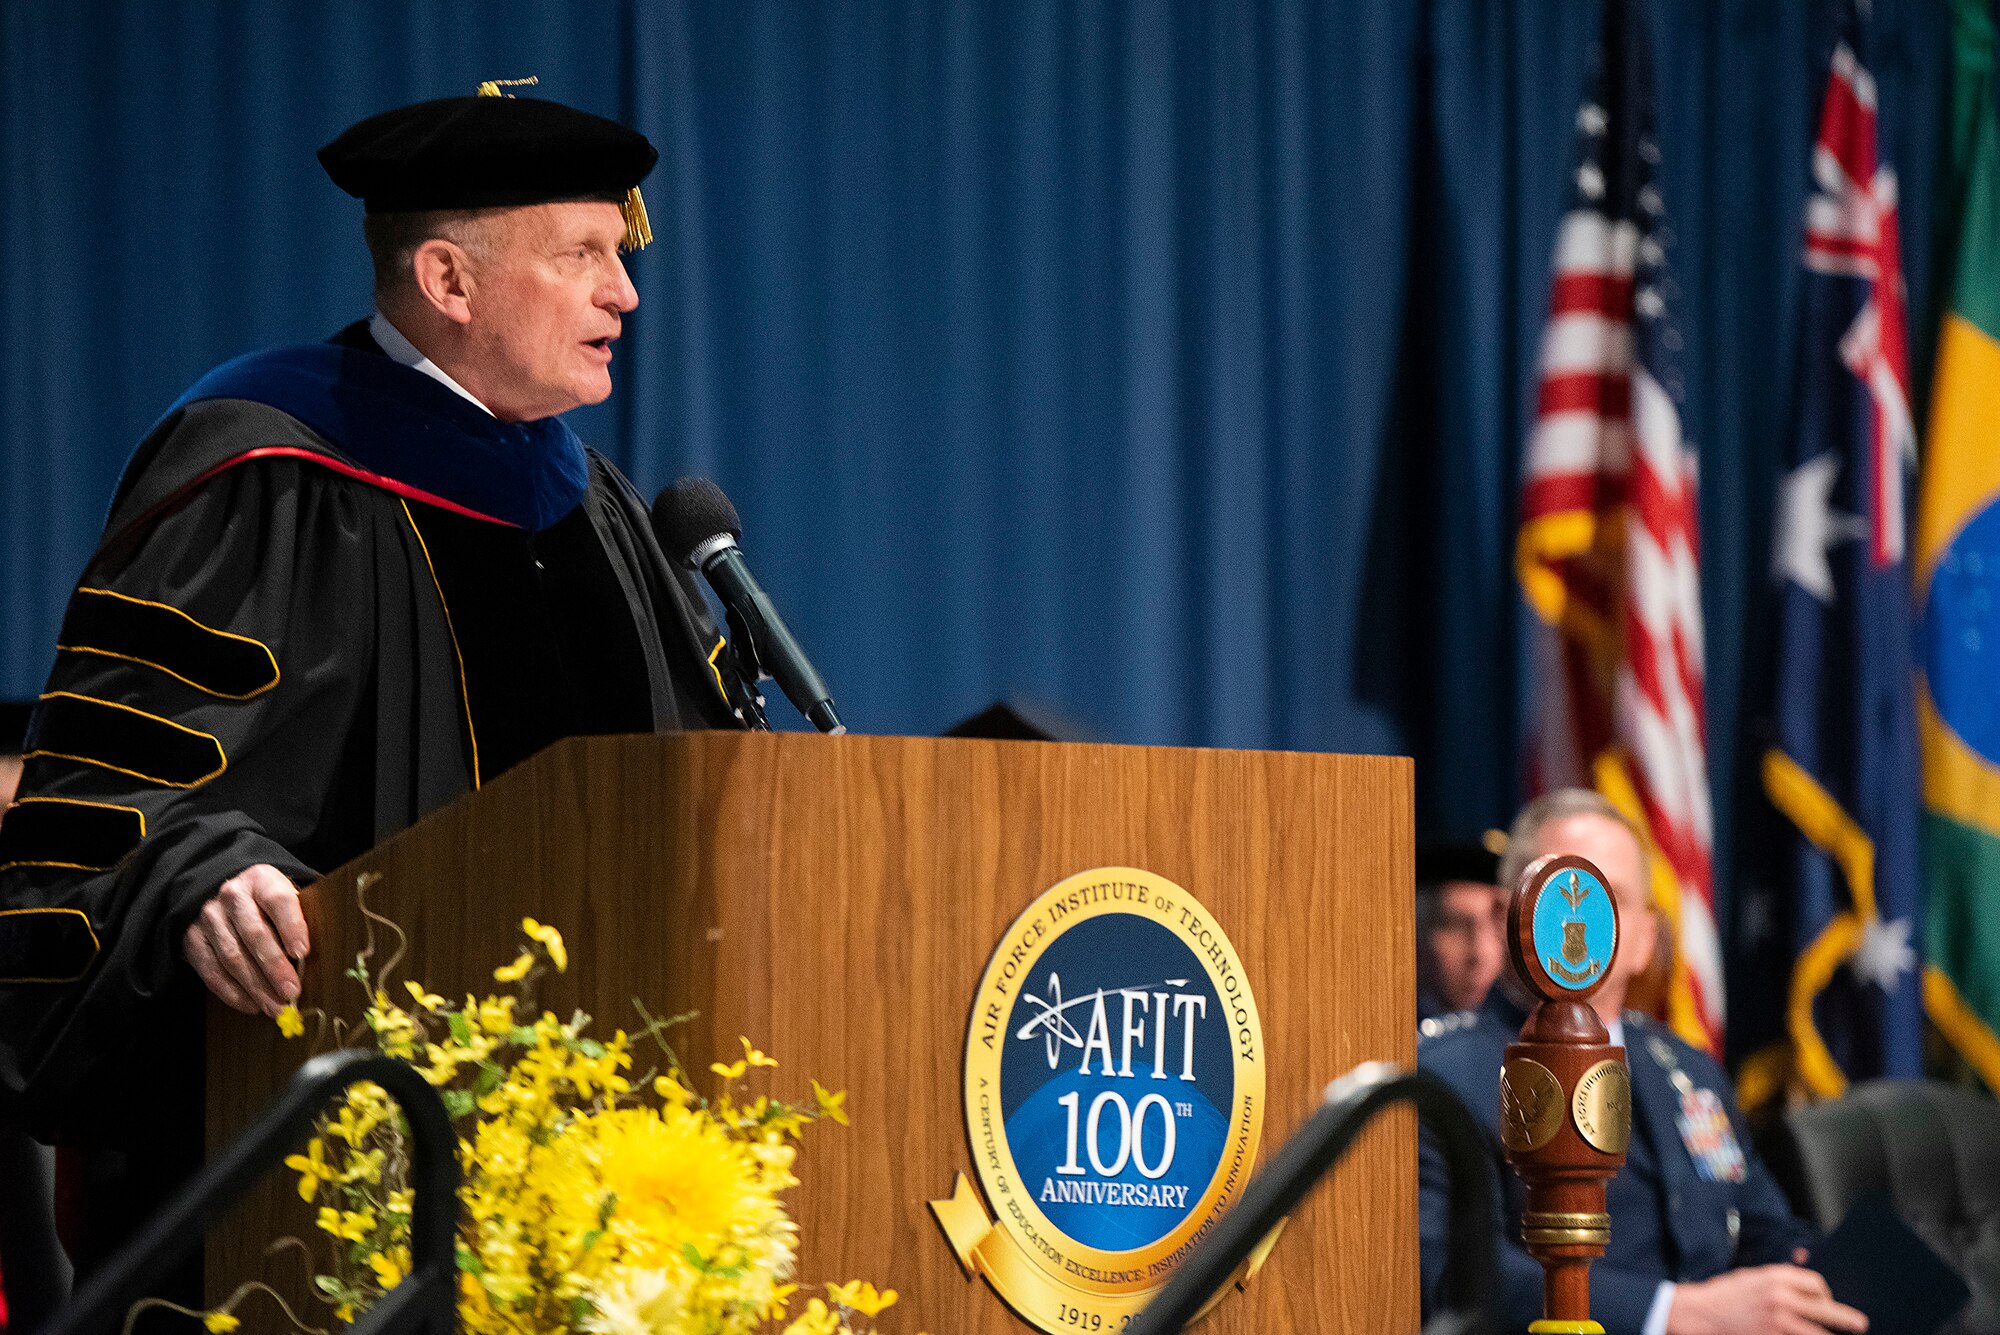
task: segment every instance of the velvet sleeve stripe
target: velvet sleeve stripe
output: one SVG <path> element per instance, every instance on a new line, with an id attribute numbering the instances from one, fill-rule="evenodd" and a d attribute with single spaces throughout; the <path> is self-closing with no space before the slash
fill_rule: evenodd
<path id="1" fill-rule="evenodd" d="M 79 587 L 65 617 L 58 650 L 108 657 L 155 669 L 211 695 L 234 700 L 248 699 L 274 687 L 280 678 L 277 662 L 269 647 L 256 639 L 212 628 L 172 606 L 103 589 Z"/>
<path id="2" fill-rule="evenodd" d="M 29 797 L 8 810 L 0 821 L 0 870 L 21 866 L 60 868 L 95 871 L 113 867 L 144 839 L 146 826 L 143 813 L 134 807 L 53 797 Z"/>
<path id="3" fill-rule="evenodd" d="M 0 910 L 0 984 L 67 983 L 83 978 L 99 949 L 99 941 L 86 914 L 79 910 L 66 908 Z"/>
<path id="4" fill-rule="evenodd" d="M 25 758 L 47 757 L 89 764 L 166 787 L 191 788 L 221 775 L 228 765 L 218 738 L 132 707 L 61 691 L 43 694 Z"/>

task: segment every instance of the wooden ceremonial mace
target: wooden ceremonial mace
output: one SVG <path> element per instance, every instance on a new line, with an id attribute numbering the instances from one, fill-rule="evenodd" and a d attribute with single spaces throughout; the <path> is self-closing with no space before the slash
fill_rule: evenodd
<path id="1" fill-rule="evenodd" d="M 1499 1086 L 1501 1136 L 1506 1156 L 1527 1187 L 1521 1237 L 1525 1248 L 1544 1268 L 1544 1318 L 1529 1325 L 1530 1335 L 1602 1335 L 1603 1328 L 1589 1317 L 1589 1264 L 1603 1253 L 1610 1237 L 1605 1184 L 1624 1164 L 1631 1123 L 1630 1079 L 1623 1048 L 1609 1043 L 1609 1032 L 1587 1001 L 1604 984 L 1620 941 L 1617 902 L 1594 865 L 1575 856 L 1545 856 L 1527 868 L 1510 904 L 1507 941 L 1516 974 L 1536 1003 L 1504 1059 Z"/>

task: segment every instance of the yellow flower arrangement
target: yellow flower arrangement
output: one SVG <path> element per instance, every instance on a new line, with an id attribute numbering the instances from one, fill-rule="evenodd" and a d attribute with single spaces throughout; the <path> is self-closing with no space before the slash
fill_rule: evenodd
<path id="1" fill-rule="evenodd" d="M 845 1126 L 844 1096 L 812 1081 L 813 1102 L 797 1104 L 739 1091 L 737 1083 L 779 1064 L 744 1038 L 742 1058 L 712 1066 L 723 1086 L 712 1100 L 699 1095 L 650 1015 L 638 1037 L 659 1043 L 665 1071 L 634 1086 L 632 1037 L 621 1030 L 602 1041 L 586 1035 L 590 1017 L 534 1013 L 531 985 L 544 966 L 567 970 L 568 950 L 557 928 L 526 918 L 522 952 L 492 975 L 518 994 L 467 998 L 458 1006 L 411 981 L 405 1007 L 361 957 L 351 971 L 369 1000 L 362 1018 L 377 1049 L 414 1065 L 439 1092 L 460 1134 L 459 1311 L 462 1329 L 476 1335 L 738 1335 L 783 1322 L 783 1335 L 850 1335 L 896 1301 L 896 1294 L 861 1281 L 829 1285 L 796 1316 L 791 1311 L 798 1230 L 785 1205 L 803 1127 L 824 1117 Z M 359 1084 L 320 1122 L 304 1153 L 287 1158 L 302 1199 L 315 1205 L 329 1263 L 314 1284 L 339 1321 L 352 1322 L 406 1275 L 409 1265 L 408 1145 L 402 1116 L 380 1086 Z M 203 1317 L 210 1333 L 234 1329 L 233 1302 Z M 278 1019 L 287 1038 L 305 1032 L 303 1018 L 289 1006 Z"/>

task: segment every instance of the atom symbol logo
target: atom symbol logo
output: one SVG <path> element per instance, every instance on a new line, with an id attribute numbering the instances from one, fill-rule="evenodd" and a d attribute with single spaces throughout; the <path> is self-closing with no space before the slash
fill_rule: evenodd
<path id="1" fill-rule="evenodd" d="M 1060 975 L 1052 971 L 1045 989 L 1047 999 L 1023 992 L 1020 999 L 1037 1010 L 1016 1032 L 1015 1037 L 1021 1040 L 1033 1038 L 1038 1032 L 1043 1034 L 1049 1069 L 1057 1069 L 1064 1048 L 1084 1048 L 1085 1037 L 1068 1018 L 1067 1012 L 1078 1006 L 1094 1006 L 1105 997 L 1131 995 L 1143 997 L 1159 987 L 1185 988 L 1188 979 L 1169 979 L 1149 987 L 1100 988 L 1068 1000 L 1064 1000 Z"/>
<path id="2" fill-rule="evenodd" d="M 1071 1046 L 1081 1047 L 1084 1042 L 1083 1036 L 1065 1014 L 1068 1008 L 1091 998 L 1079 998 L 1066 1004 L 1063 999 L 1060 975 L 1051 971 L 1046 988 L 1048 1000 L 1029 994 L 1023 994 L 1023 1000 L 1040 1010 L 1017 1032 L 1016 1039 L 1029 1039 L 1039 1030 L 1045 1030 L 1045 1048 L 1049 1067 L 1053 1070 L 1058 1066 L 1062 1049 Z"/>

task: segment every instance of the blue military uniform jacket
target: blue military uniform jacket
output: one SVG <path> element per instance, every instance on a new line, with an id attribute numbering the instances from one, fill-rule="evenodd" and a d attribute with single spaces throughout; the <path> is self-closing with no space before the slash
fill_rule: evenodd
<path id="1" fill-rule="evenodd" d="M 1635 1121 L 1626 1165 L 1607 1187 L 1612 1236 L 1606 1254 L 1591 1267 L 1591 1312 L 1609 1335 L 1639 1335 L 1661 1281 L 1700 1281 L 1736 1267 L 1787 1261 L 1812 1235 L 1793 1215 L 1776 1184 L 1753 1152 L 1726 1076 L 1714 1061 L 1644 1016 L 1628 1012 L 1623 1021 Z M 1542 1271 L 1518 1243 L 1525 1191 L 1503 1158 L 1498 1126 L 1498 1075 L 1506 1046 L 1516 1040 L 1525 1014 L 1497 989 L 1482 1009 L 1427 1020 L 1419 1033 L 1418 1066 L 1448 1082 L 1487 1134 L 1503 1217 L 1497 1314 L 1500 1330 L 1522 1331 L 1542 1311 Z M 1448 1203 L 1447 1173 L 1441 1156 L 1426 1136 L 1420 1150 L 1420 1239 L 1426 1311 L 1434 1299 L 1445 1262 Z"/>

